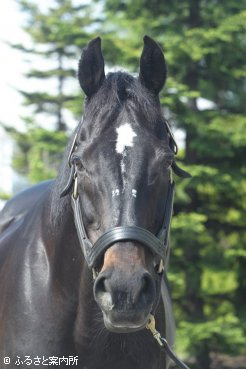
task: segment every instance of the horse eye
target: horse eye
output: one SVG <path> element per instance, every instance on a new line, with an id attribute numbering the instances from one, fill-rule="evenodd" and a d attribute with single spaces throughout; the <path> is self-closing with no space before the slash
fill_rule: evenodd
<path id="1" fill-rule="evenodd" d="M 72 160 L 73 164 L 75 165 L 77 170 L 81 170 L 83 169 L 83 165 L 80 158 L 76 156 L 74 156 Z"/>
<path id="2" fill-rule="evenodd" d="M 173 160 L 171 159 L 166 159 L 165 162 L 165 168 L 168 169 L 172 166 L 173 162 Z"/>

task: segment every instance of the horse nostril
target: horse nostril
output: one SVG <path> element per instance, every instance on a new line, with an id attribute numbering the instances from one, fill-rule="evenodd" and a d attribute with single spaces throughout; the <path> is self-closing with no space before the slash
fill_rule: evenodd
<path id="1" fill-rule="evenodd" d="M 108 292 L 107 291 L 105 282 L 106 278 L 103 276 L 101 276 L 99 275 L 94 284 L 94 295 L 97 296 L 102 293 Z"/>
<path id="2" fill-rule="evenodd" d="M 141 285 L 141 289 L 140 287 L 138 298 L 140 303 L 146 305 L 152 303 L 155 297 L 155 285 L 153 279 L 151 275 L 147 273 L 146 273 L 142 276 Z"/>
<path id="3" fill-rule="evenodd" d="M 99 275 L 96 280 L 94 284 L 94 296 L 97 303 L 105 310 L 112 310 L 113 303 L 112 302 L 112 296 L 110 290 L 108 286 L 107 277 L 104 275 Z"/>

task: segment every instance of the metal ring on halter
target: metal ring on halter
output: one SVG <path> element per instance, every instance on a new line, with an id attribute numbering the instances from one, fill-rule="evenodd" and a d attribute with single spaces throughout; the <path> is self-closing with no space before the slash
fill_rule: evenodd
<path id="1" fill-rule="evenodd" d="M 163 259 L 160 259 L 160 263 L 159 264 L 157 273 L 160 274 L 162 274 L 164 270 L 164 263 Z"/>
<path id="2" fill-rule="evenodd" d="M 74 181 L 73 194 L 73 198 L 76 199 L 77 199 L 78 195 L 78 181 L 77 174 L 75 171 L 74 176 Z"/>
<path id="3" fill-rule="evenodd" d="M 97 278 L 98 274 L 97 270 L 94 268 L 92 268 L 93 281 L 94 280 Z"/>
<path id="4" fill-rule="evenodd" d="M 151 332 L 153 336 L 161 347 L 164 352 L 172 359 L 175 364 L 179 366 L 179 368 L 184 369 L 190 369 L 184 362 L 180 360 L 177 356 L 172 350 L 169 345 L 167 341 L 164 337 L 162 337 L 159 331 L 158 332 L 155 326 L 155 319 L 153 315 L 151 314 L 150 313 L 148 324 L 147 322 L 146 328 Z"/>

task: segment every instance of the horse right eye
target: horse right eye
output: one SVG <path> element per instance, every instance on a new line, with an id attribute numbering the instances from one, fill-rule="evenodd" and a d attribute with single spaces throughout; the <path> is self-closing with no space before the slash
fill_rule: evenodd
<path id="1" fill-rule="evenodd" d="M 84 168 L 82 162 L 80 158 L 76 156 L 74 156 L 72 161 L 74 165 L 75 165 L 77 170 L 82 170 Z"/>

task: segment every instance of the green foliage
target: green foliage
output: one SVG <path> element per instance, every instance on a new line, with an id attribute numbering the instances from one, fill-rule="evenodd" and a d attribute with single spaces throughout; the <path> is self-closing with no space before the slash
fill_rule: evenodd
<path id="1" fill-rule="evenodd" d="M 35 140 L 35 146 L 32 145 L 27 155 L 29 166 L 29 177 L 32 182 L 38 182 L 44 180 L 48 178 L 54 178 L 60 165 L 61 160 L 64 150 L 65 145 L 67 142 L 67 135 L 63 131 L 53 132 L 41 128 L 37 128 L 32 132 L 28 131 L 28 140 Z"/>
<path id="2" fill-rule="evenodd" d="M 81 92 L 79 95 L 79 85 L 76 81 L 76 71 L 72 66 L 71 60 L 77 60 L 81 52 L 82 46 L 86 44 L 90 37 L 86 29 L 91 27 L 96 20 L 92 18 L 93 13 L 91 4 L 75 5 L 72 0 L 53 0 L 45 9 L 34 0 L 18 0 L 20 8 L 26 14 L 26 21 L 23 28 L 30 37 L 30 46 L 17 44 L 12 46 L 26 54 L 31 62 L 29 71 L 26 73 L 26 77 L 43 83 L 43 91 L 40 86 L 38 91 L 19 91 L 24 98 L 24 105 L 32 107 L 32 118 L 22 119 L 26 127 L 25 134 L 14 129 L 11 133 L 17 144 L 13 161 L 14 168 L 19 172 L 27 176 L 32 183 L 56 176 L 59 161 L 66 142 L 67 123 L 65 119 L 65 113 L 70 112 L 77 121 L 82 113 L 83 98 Z M 37 68 L 36 60 L 33 56 L 39 57 L 46 64 L 49 60 L 49 67 L 43 65 L 42 69 Z M 44 117 L 49 119 L 51 131 L 45 130 L 40 122 L 44 121 Z M 75 87 L 72 91 L 68 86 L 72 82 Z M 48 88 L 50 81 L 55 88 Z"/>
<path id="3" fill-rule="evenodd" d="M 74 82 L 76 75 L 76 70 L 72 66 L 71 60 L 77 60 L 83 46 L 89 39 L 87 28 L 91 27 L 96 20 L 92 18 L 93 12 L 92 7 L 89 3 L 82 5 L 75 5 L 72 0 L 54 0 L 45 9 L 34 0 L 18 0 L 19 6 L 26 15 L 26 22 L 23 28 L 29 36 L 32 46 L 19 45 L 11 45 L 29 55 L 29 59 L 36 55 L 45 62 L 50 61 L 50 67 L 45 67 L 41 70 L 36 67 L 35 58 L 30 69 L 26 74 L 27 77 L 40 81 L 47 80 L 51 80 L 58 86 L 51 92 L 47 93 L 47 89 L 38 92 L 20 91 L 24 97 L 26 105 L 32 105 L 36 114 L 43 113 L 47 113 L 55 118 L 56 130 L 66 130 L 66 123 L 64 120 L 64 113 L 72 104 L 75 99 L 77 104 L 77 93 L 75 88 L 72 92 L 67 87 L 68 83 Z M 73 113 L 77 113 L 77 109 L 73 109 Z"/>
<path id="4" fill-rule="evenodd" d="M 195 354 L 198 345 L 204 342 L 209 344 L 212 350 L 222 351 L 226 349 L 227 353 L 233 354 L 241 352 L 243 355 L 245 343 L 245 336 L 239 319 L 232 313 L 227 312 L 220 317 L 214 319 L 210 319 L 203 322 L 198 322 L 194 323 L 186 321 L 181 322 L 179 326 L 179 334 L 177 338 L 180 349 L 184 353 L 188 350 L 191 354 Z M 193 345 L 189 344 L 192 340 Z"/>
<path id="5" fill-rule="evenodd" d="M 60 165 L 61 160 L 68 137 L 64 131 L 51 131 L 43 128 L 32 126 L 30 126 L 26 133 L 21 133 L 14 129 L 9 129 L 9 132 L 16 142 L 15 154 L 13 160 L 13 167 L 15 170 L 23 175 L 27 176 L 31 183 L 36 183 L 48 179 L 54 178 Z"/>
<path id="6" fill-rule="evenodd" d="M 10 194 L 8 194 L 4 192 L 0 192 L 0 199 L 2 200 L 6 200 L 6 201 L 10 199 L 11 198 Z"/>

